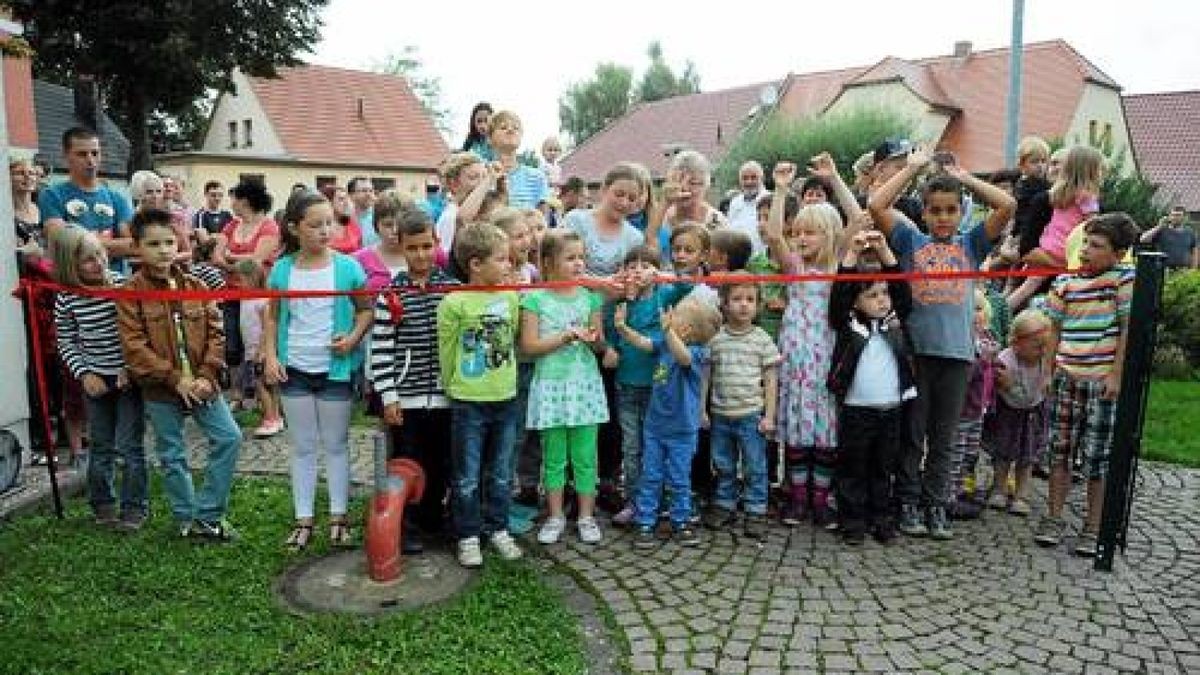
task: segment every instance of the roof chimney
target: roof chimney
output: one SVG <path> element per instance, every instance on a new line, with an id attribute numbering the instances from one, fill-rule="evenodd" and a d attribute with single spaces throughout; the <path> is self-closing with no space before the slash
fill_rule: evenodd
<path id="1" fill-rule="evenodd" d="M 964 58 L 969 57 L 972 51 L 972 41 L 956 41 L 954 45 L 953 56 L 960 58 Z"/>

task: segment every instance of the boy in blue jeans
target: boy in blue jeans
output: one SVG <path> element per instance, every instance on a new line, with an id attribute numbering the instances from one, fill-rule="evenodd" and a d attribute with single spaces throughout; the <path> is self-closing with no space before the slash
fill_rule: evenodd
<path id="1" fill-rule="evenodd" d="M 147 414 L 156 436 L 156 446 L 164 471 L 164 486 L 180 536 L 227 542 L 237 537 L 225 518 L 242 435 L 220 391 L 219 372 L 225 367 L 223 317 L 214 300 L 157 301 L 122 300 L 117 303 L 118 327 L 128 372 L 142 390 Z M 203 281 L 185 272 L 174 263 L 180 246 L 169 213 L 154 208 L 136 213 L 131 224 L 134 249 L 142 264 L 125 288 L 137 291 L 209 290 Z M 209 446 L 204 485 L 199 491 L 194 488 L 183 437 L 185 409 L 206 435 Z"/>
<path id="2" fill-rule="evenodd" d="M 452 509 L 458 541 L 458 561 L 468 569 L 483 565 L 479 538 L 485 534 L 503 559 L 515 560 L 523 554 L 508 532 L 508 515 L 511 500 L 512 460 L 517 426 L 515 337 L 519 319 L 518 295 L 514 292 L 461 291 L 449 294 L 437 308 L 438 353 L 440 373 L 451 408 Z M 461 229 L 454 238 L 453 253 L 471 286 L 504 284 L 512 271 L 507 236 L 495 226 L 483 222 Z"/>
<path id="3" fill-rule="evenodd" d="M 701 301 L 686 298 L 672 311 L 663 313 L 661 320 L 662 336 L 650 339 L 632 330 L 626 322 L 625 305 L 618 306 L 614 324 L 621 337 L 639 349 L 654 354 L 653 386 L 643 429 L 642 468 L 636 493 L 634 521 L 638 529 L 634 545 L 642 549 L 658 545 L 654 530 L 664 485 L 670 490 L 670 517 L 676 541 L 685 546 L 698 546 L 700 539 L 688 523 L 692 515 L 690 475 L 692 460 L 697 448 L 702 402 L 700 397 L 702 372 L 708 359 L 707 344 L 720 328 L 721 318 L 716 309 Z"/>

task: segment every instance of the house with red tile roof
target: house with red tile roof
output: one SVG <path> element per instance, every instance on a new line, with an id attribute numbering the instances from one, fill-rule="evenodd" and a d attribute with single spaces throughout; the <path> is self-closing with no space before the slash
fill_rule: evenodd
<path id="1" fill-rule="evenodd" d="M 1181 204 L 1195 217 L 1200 216 L 1200 90 L 1132 95 L 1124 96 L 1125 113 L 1127 117 L 1139 171 L 1151 181 L 1160 185 L 1159 195 L 1170 204 Z"/>
<path id="2" fill-rule="evenodd" d="M 951 54 L 915 60 L 887 57 L 872 65 L 821 72 L 789 74 L 776 83 L 765 83 L 668 99 L 638 106 L 574 150 L 563 161 L 564 175 L 577 175 L 594 184 L 615 160 L 632 160 L 644 163 L 660 178 L 668 155 L 680 148 L 697 149 L 718 164 L 747 123 L 773 102 L 774 113 L 800 119 L 840 113 L 861 106 L 883 107 L 913 117 L 917 139 L 955 153 L 963 165 L 977 172 L 1002 169 L 1009 48 L 973 51 L 969 42 L 958 42 Z M 1062 40 L 1026 44 L 1023 51 L 1023 84 L 1020 132 L 1108 147 L 1118 152 L 1131 146 L 1118 84 Z"/>
<path id="3" fill-rule="evenodd" d="M 196 151 L 168 153 L 155 157 L 156 169 L 185 179 L 191 197 L 197 200 L 204 181 L 215 179 L 231 186 L 243 178 L 261 178 L 278 200 L 290 193 L 291 186 L 298 183 L 318 187 L 333 184 L 345 185 L 354 176 L 370 177 L 378 190 L 397 188 L 415 196 L 423 194 L 426 176 L 435 171 L 450 149 L 404 78 L 399 76 L 316 65 L 280 69 L 277 78 L 250 77 L 239 71 L 233 73 L 234 91 L 221 94 L 215 104 L 202 147 Z"/>

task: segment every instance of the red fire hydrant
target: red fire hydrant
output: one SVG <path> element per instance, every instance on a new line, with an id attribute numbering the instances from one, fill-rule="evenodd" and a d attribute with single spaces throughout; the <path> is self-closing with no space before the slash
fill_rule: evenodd
<path id="1" fill-rule="evenodd" d="M 366 536 L 365 542 L 369 577 L 376 583 L 388 583 L 398 579 L 402 570 L 401 542 L 405 507 L 422 499 L 425 483 L 424 472 L 417 462 L 410 459 L 387 459 L 387 443 L 383 434 L 377 434 L 374 440 L 375 462 L 376 469 L 375 490 L 370 507 L 367 511 Z"/>

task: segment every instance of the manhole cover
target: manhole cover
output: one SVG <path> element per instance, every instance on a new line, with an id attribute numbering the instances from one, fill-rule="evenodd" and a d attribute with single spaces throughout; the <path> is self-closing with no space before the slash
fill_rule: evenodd
<path id="1" fill-rule="evenodd" d="M 472 578 L 471 573 L 457 564 L 453 555 L 445 551 L 427 551 L 421 555 L 407 558 L 400 579 L 390 584 L 376 584 L 367 576 L 365 553 L 361 550 L 336 553 L 304 561 L 286 570 L 276 584 L 277 594 L 289 608 L 303 613 L 329 612 L 371 615 L 418 608 L 447 600 L 463 589 Z"/>

